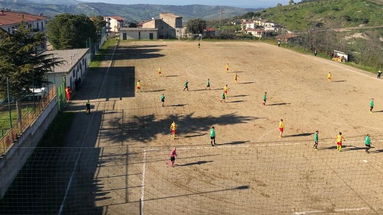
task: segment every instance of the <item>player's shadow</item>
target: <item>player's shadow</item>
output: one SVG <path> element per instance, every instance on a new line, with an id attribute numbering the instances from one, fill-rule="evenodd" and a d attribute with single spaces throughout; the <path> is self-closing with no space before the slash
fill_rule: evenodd
<path id="1" fill-rule="evenodd" d="M 276 103 L 268 104 L 265 106 L 280 106 L 289 105 L 292 103 L 281 102 L 283 103 Z"/>
<path id="2" fill-rule="evenodd" d="M 338 81 L 333 81 L 331 82 L 338 83 L 346 82 L 346 80 L 336 80 Z"/>
<path id="3" fill-rule="evenodd" d="M 230 73 L 244 73 L 244 71 L 233 71 Z"/>
<path id="4" fill-rule="evenodd" d="M 383 151 L 383 149 L 379 149 L 379 150 L 372 151 L 369 153 L 382 153 Z M 373 148 L 372 146 L 371 148 Z"/>
<path id="5" fill-rule="evenodd" d="M 203 136 L 207 134 L 208 133 L 202 133 L 198 134 L 188 135 L 184 136 L 184 138 L 189 138 Z"/>
<path id="6" fill-rule="evenodd" d="M 362 150 L 366 150 L 367 147 L 363 147 L 353 146 L 344 146 L 343 149 L 343 151 L 355 151 Z"/>
<path id="7" fill-rule="evenodd" d="M 216 146 L 225 145 L 238 145 L 247 143 L 251 142 L 248 140 L 246 141 L 236 141 L 225 143 L 220 144 L 216 144 Z"/>
<path id="8" fill-rule="evenodd" d="M 299 134 L 285 135 L 284 136 L 285 138 L 292 137 L 299 137 L 310 136 L 314 134 L 315 133 L 299 133 Z"/>
<path id="9" fill-rule="evenodd" d="M 143 91 L 141 92 L 148 93 L 159 92 L 163 92 L 166 90 L 164 89 L 159 89 L 157 90 L 149 90 Z"/>
<path id="10" fill-rule="evenodd" d="M 241 103 L 247 101 L 245 100 L 236 100 L 234 101 L 229 101 L 225 103 Z"/>
<path id="11" fill-rule="evenodd" d="M 183 107 L 187 105 L 188 104 L 175 104 L 171 105 L 166 105 L 166 107 Z"/>
<path id="12" fill-rule="evenodd" d="M 251 81 L 249 82 L 240 82 L 239 84 L 247 85 L 248 84 L 252 84 L 256 82 Z"/>
<path id="13" fill-rule="evenodd" d="M 169 78 L 172 77 L 178 77 L 180 75 L 166 75 L 165 77 Z"/>
<path id="14" fill-rule="evenodd" d="M 192 162 L 184 164 L 177 164 L 176 166 L 184 167 L 187 166 L 201 165 L 204 164 L 211 163 L 214 161 L 195 161 L 197 162 Z"/>
<path id="15" fill-rule="evenodd" d="M 236 98 L 243 97 L 247 97 L 249 95 L 233 95 L 235 96 L 231 96 L 231 98 Z"/>
<path id="16" fill-rule="evenodd" d="M 378 110 L 380 111 L 373 111 L 373 113 L 383 113 L 383 110 Z"/>

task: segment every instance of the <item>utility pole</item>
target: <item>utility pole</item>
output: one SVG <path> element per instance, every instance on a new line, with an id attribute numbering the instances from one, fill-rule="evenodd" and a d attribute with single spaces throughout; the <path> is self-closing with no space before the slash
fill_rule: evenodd
<path id="1" fill-rule="evenodd" d="M 9 84 L 9 79 L 7 76 L 7 96 L 8 104 L 9 114 L 9 118 L 10 128 L 12 128 L 12 119 L 11 108 L 10 99 Z"/>

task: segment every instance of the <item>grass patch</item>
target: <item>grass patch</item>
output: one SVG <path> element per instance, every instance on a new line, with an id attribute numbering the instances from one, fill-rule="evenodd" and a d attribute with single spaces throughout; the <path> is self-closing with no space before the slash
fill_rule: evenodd
<path id="1" fill-rule="evenodd" d="M 41 140 L 38 145 L 40 147 L 60 147 L 64 145 L 65 143 L 65 138 L 71 127 L 72 123 L 74 119 L 75 113 L 67 112 L 59 112 L 51 124 Z"/>
<path id="2" fill-rule="evenodd" d="M 9 116 L 9 111 L 7 110 L 2 110 L 4 111 L 0 111 L 0 138 L 10 129 Z M 12 110 L 11 112 L 12 120 L 12 125 L 16 125 L 17 121 L 17 112 L 16 110 Z M 33 111 L 33 107 L 26 107 L 22 108 L 22 113 L 23 115 Z"/>
<path id="3" fill-rule="evenodd" d="M 90 64 L 90 68 L 93 68 L 100 67 L 101 63 L 105 58 L 105 56 L 108 50 L 109 49 L 117 44 L 117 39 L 110 39 L 105 42 L 96 54 Z"/>

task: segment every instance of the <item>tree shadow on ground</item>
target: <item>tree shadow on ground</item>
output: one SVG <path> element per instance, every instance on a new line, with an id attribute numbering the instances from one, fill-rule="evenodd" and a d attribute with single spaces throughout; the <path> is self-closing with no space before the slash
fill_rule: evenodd
<path id="1" fill-rule="evenodd" d="M 157 47 L 132 46 L 121 46 L 115 51 L 114 55 L 114 59 L 117 60 L 139 59 L 146 59 L 163 57 L 166 55 L 162 54 L 157 53 L 161 51 L 161 49 Z"/>
<path id="2" fill-rule="evenodd" d="M 88 72 L 90 73 L 84 81 L 82 86 L 80 90 L 73 96 L 73 101 L 82 100 L 91 100 L 96 99 L 103 98 L 107 101 L 114 98 L 120 99 L 128 97 L 135 97 L 135 74 L 136 72 L 135 67 L 111 67 L 108 71 L 108 67 L 101 67 L 97 68 L 94 68 Z M 107 87 L 105 84 L 107 83 L 116 87 Z M 105 85 L 102 91 L 100 86 Z"/>
<path id="3" fill-rule="evenodd" d="M 142 116 L 133 116 L 131 122 L 126 122 L 121 125 L 120 119 L 114 119 L 108 122 L 112 128 L 121 127 L 125 132 L 122 138 L 127 141 L 132 140 L 143 142 L 149 142 L 156 138 L 157 135 L 161 134 L 165 135 L 170 134 L 169 127 L 173 120 L 175 121 L 178 127 L 177 131 L 178 137 L 182 138 L 183 135 L 193 134 L 208 131 L 212 125 L 230 125 L 244 123 L 259 119 L 258 117 L 237 115 L 236 113 L 226 114 L 216 117 L 212 116 L 200 117 L 194 117 L 194 112 L 189 114 L 181 115 L 176 114 L 170 115 L 164 119 L 156 119 L 155 115 L 153 114 Z M 100 138 L 107 138 L 116 143 L 121 143 L 121 132 L 114 132 L 115 129 L 104 129 Z"/>
<path id="4" fill-rule="evenodd" d="M 197 162 L 193 162 L 182 164 L 178 164 L 175 166 L 183 167 L 187 166 L 200 165 L 208 163 L 212 163 L 214 161 L 195 161 Z"/>

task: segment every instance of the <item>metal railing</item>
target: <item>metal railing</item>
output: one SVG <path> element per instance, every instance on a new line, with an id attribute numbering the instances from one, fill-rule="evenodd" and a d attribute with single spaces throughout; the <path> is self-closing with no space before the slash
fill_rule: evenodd
<path id="1" fill-rule="evenodd" d="M 0 156 L 1 156 L 5 155 L 27 128 L 28 128 L 38 119 L 41 114 L 56 96 L 56 88 L 52 88 L 47 94 L 46 96 L 42 97 L 40 101 L 35 105 L 34 111 L 28 112 L 22 115 L 22 118 L 21 123 L 17 122 L 13 127 L 8 130 L 0 140 Z"/>

